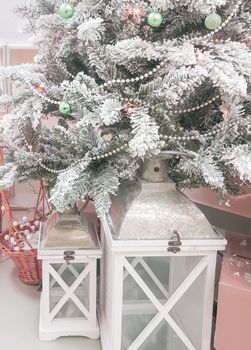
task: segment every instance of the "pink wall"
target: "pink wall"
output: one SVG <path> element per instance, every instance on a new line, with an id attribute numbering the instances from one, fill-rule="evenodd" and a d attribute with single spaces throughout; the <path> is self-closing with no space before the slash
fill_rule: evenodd
<path id="1" fill-rule="evenodd" d="M 12 48 L 11 51 L 11 65 L 15 65 L 23 63 L 29 63 L 33 61 L 33 57 L 34 57 L 37 51 L 36 49 L 28 48 L 24 49 L 20 48 Z"/>

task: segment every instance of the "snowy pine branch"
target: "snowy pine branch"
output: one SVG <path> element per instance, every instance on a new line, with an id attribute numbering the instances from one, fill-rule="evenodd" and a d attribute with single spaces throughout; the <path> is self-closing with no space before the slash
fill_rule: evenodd
<path id="1" fill-rule="evenodd" d="M 105 27 L 103 25 L 103 20 L 102 18 L 98 18 L 92 19 L 94 18 L 89 18 L 89 19 L 83 22 L 78 28 L 78 39 L 87 43 L 91 42 L 89 43 L 95 42 L 100 40 L 105 31 Z"/>
<path id="2" fill-rule="evenodd" d="M 100 112 L 99 113 L 101 121 L 106 125 L 110 125 L 115 123 L 119 121 L 120 113 L 120 112 L 122 108 L 121 102 L 118 100 L 110 98 L 111 99 L 106 99 L 100 108 Z"/>
<path id="3" fill-rule="evenodd" d="M 92 189 L 94 201 L 97 213 L 99 217 L 101 217 L 108 212 L 111 204 L 110 194 L 116 194 L 117 190 L 118 190 L 119 184 L 118 174 L 116 169 L 109 166 L 104 166 L 102 170 L 97 173 L 93 181 Z"/>
<path id="4" fill-rule="evenodd" d="M 148 110 L 146 108 L 142 108 L 137 110 L 130 115 L 130 119 L 132 127 L 132 133 L 133 137 L 129 143 L 129 149 L 132 155 L 140 157 L 144 157 L 148 151 L 155 149 L 158 145 L 159 139 L 158 130 L 159 128 L 152 117 L 148 114 Z"/>
<path id="5" fill-rule="evenodd" d="M 2 166 L 0 166 L 0 189 L 7 189 L 13 185 L 17 178 L 17 167 L 15 164 L 11 163 L 7 163 L 6 165 Z"/>
<path id="6" fill-rule="evenodd" d="M 226 152 L 222 159 L 228 163 L 229 165 L 230 163 L 239 175 L 240 175 L 241 179 L 251 182 L 251 148 L 250 144 L 248 145 L 243 145 L 233 146 L 228 150 Z"/>
<path id="7" fill-rule="evenodd" d="M 66 171 L 59 175 L 56 184 L 51 192 L 50 201 L 57 211 L 61 213 L 70 206 L 74 206 L 74 205 L 81 197 L 83 200 L 90 190 L 91 186 L 91 180 L 90 173 L 84 170 L 88 164 L 88 162 L 82 166 L 77 166 L 70 169 Z"/>
<path id="8" fill-rule="evenodd" d="M 193 153 L 195 160 L 183 159 L 170 165 L 174 180 L 185 186 L 206 186 L 217 191 L 222 195 L 240 192 L 239 174 L 244 180 L 250 181 L 250 151 L 251 133 L 249 123 L 251 112 L 251 52 L 251 8 L 248 1 L 244 1 L 234 15 L 228 18 L 234 9 L 234 2 L 225 0 L 110 0 L 82 0 L 72 1 L 73 15 L 68 19 L 58 13 L 63 0 L 32 0 L 19 8 L 18 12 L 28 20 L 27 31 L 31 33 L 38 52 L 33 64 L 0 68 L 0 80 L 11 80 L 17 93 L 13 99 L 6 96 L 0 97 L 1 107 L 13 109 L 0 122 L 0 142 L 5 148 L 6 166 L 0 170 L 0 186 L 8 186 L 15 181 L 44 178 L 52 189 L 52 203 L 60 212 L 91 192 L 100 217 L 107 212 L 110 204 L 110 193 L 115 194 L 121 181 L 134 178 L 139 159 L 156 154 L 165 146 L 168 150 L 177 150 Z M 227 19 L 227 26 L 219 27 L 214 34 L 205 25 L 206 16 L 215 12 L 220 15 L 223 23 Z M 154 10 L 160 12 L 161 25 L 153 28 L 148 17 Z M 61 108 L 62 104 L 68 106 L 68 111 Z M 59 175 L 54 170 L 61 171 Z"/>

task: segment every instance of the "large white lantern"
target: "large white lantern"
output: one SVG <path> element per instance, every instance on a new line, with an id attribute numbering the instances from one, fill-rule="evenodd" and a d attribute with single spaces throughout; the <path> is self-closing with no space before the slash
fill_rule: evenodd
<path id="1" fill-rule="evenodd" d="M 225 239 L 212 228 L 200 210 L 181 193 L 177 189 L 167 176 L 168 168 L 164 160 L 155 158 L 144 163 L 141 180 L 136 183 L 123 185 L 117 198 L 114 198 L 110 214 L 103 218 L 101 235 L 103 253 L 101 267 L 101 293 L 100 316 L 101 337 L 103 350 L 210 350 L 210 345 L 215 269 L 217 250 L 223 250 L 226 243 Z M 162 153 L 159 158 L 169 158 L 169 153 Z"/>
<path id="2" fill-rule="evenodd" d="M 60 216 L 59 220 L 55 226 L 51 229 L 51 222 L 53 218 L 45 225 L 41 227 L 41 237 L 39 247 L 39 258 L 42 259 L 42 273 L 43 271 L 40 311 L 40 323 L 39 332 L 40 340 L 54 340 L 61 336 L 85 336 L 94 339 L 99 338 L 99 328 L 97 323 L 96 310 L 96 274 L 97 260 L 101 255 L 101 251 L 98 239 L 93 225 L 91 225 L 83 214 L 79 215 L 69 212 Z"/>

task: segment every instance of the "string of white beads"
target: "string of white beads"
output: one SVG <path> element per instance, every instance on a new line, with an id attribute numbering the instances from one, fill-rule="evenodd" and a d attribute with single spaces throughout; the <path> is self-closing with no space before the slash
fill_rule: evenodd
<path id="1" fill-rule="evenodd" d="M 29 80 L 26 80 L 25 82 L 36 95 L 43 99 L 43 100 L 52 104 L 60 105 L 63 102 L 61 101 L 55 100 L 47 97 L 46 95 L 38 91 L 32 84 Z M 67 102 L 71 104 L 75 104 L 79 102 L 78 98 L 74 98 L 76 99 L 67 100 Z"/>
<path id="2" fill-rule="evenodd" d="M 26 145 L 28 145 L 29 150 L 33 153 L 37 160 L 40 166 L 47 171 L 51 173 L 58 174 L 62 173 L 74 167 L 79 164 L 84 163 L 88 161 L 93 161 L 108 158 L 119 153 L 124 150 L 128 149 L 128 142 L 118 147 L 103 154 L 95 156 L 89 156 L 78 160 L 74 162 L 69 166 L 63 169 L 58 170 L 50 168 L 44 164 L 42 159 L 37 156 L 32 150 L 29 145 L 24 136 L 23 131 L 21 134 L 24 141 Z M 173 141 L 184 141 L 182 142 L 188 141 L 199 140 L 214 137 L 222 128 L 222 123 L 221 123 L 215 127 L 215 129 L 210 132 L 204 134 L 196 135 L 176 136 L 159 134 L 160 138 L 161 139 L 168 142 Z M 228 124 L 228 128 L 234 127 L 235 125 L 239 125 L 239 121 L 243 125 L 250 126 L 250 119 L 240 120 L 237 122 L 231 122 Z"/>
<path id="3" fill-rule="evenodd" d="M 101 160 L 102 159 L 108 158 L 121 152 L 122 151 L 127 149 L 128 145 L 128 143 L 125 143 L 125 144 L 118 147 L 114 149 L 103 154 L 102 154 L 95 156 L 89 156 L 82 159 L 80 159 L 74 162 L 69 166 L 65 168 L 59 170 L 53 169 L 49 167 L 44 164 L 42 159 L 40 158 L 38 158 L 38 162 L 41 167 L 47 171 L 51 173 L 58 174 L 62 173 L 82 163 L 83 164 L 89 161 Z"/>
<path id="4" fill-rule="evenodd" d="M 148 72 L 144 74 L 137 77 L 124 79 L 116 79 L 110 80 L 99 86 L 102 91 L 105 88 L 110 87 L 114 85 L 121 85 L 133 83 L 142 81 L 148 78 L 165 66 L 166 62 L 165 60 L 160 62 L 157 66 Z M 201 35 L 190 39 L 189 41 L 196 43 L 202 43 L 203 41 L 208 42 L 208 40 L 213 38 L 214 34 L 218 32 L 226 26 L 229 22 L 235 15 L 243 1 L 244 0 L 238 0 L 229 15 L 223 23 L 216 29 L 209 33 L 205 35 Z M 25 81 L 32 90 L 36 94 L 41 98 L 47 102 L 53 104 L 60 105 L 62 101 L 55 100 L 51 99 L 44 94 L 36 90 L 28 79 Z M 74 75 L 70 73 L 67 69 L 66 65 L 57 57 L 53 54 L 53 58 L 58 65 L 60 69 L 61 69 L 70 77 L 74 79 Z M 67 101 L 70 104 L 78 103 L 78 99 L 74 99 Z M 215 42 L 222 43 L 227 41 L 223 40 L 214 39 Z"/>
<path id="5" fill-rule="evenodd" d="M 219 132 L 222 128 L 222 123 L 221 123 L 216 126 L 215 125 L 215 129 L 207 133 L 201 134 L 197 136 L 193 135 L 180 136 L 164 135 L 161 134 L 160 137 L 161 139 L 171 141 L 185 141 L 198 140 L 203 139 L 210 138 L 213 136 L 214 136 L 219 133 Z M 249 119 L 241 120 L 237 121 L 239 122 L 233 121 L 228 124 L 227 123 L 228 128 L 231 128 L 237 125 L 241 125 L 241 124 L 245 126 L 250 126 L 251 120 Z"/>
<path id="6" fill-rule="evenodd" d="M 210 132 L 196 136 L 196 135 L 179 136 L 165 135 L 160 135 L 160 138 L 166 141 L 189 141 L 198 140 L 202 139 L 209 138 L 215 135 L 219 132 L 220 128 L 220 127 L 213 130 Z"/>
<path id="7" fill-rule="evenodd" d="M 99 86 L 101 90 L 102 89 L 115 85 L 119 85 L 128 84 L 141 81 L 150 77 L 164 66 L 166 62 L 164 61 L 160 62 L 157 66 L 148 72 L 144 74 L 137 77 L 124 79 L 114 79 L 110 80 Z M 208 40 L 213 38 L 213 36 L 227 25 L 236 14 L 240 6 L 243 2 L 243 0 L 238 0 L 230 13 L 223 23 L 216 29 L 205 35 L 201 35 L 191 38 L 189 41 L 196 43 L 198 43 L 204 40 L 204 41 L 208 41 Z M 61 61 L 54 55 L 54 59 L 62 70 L 66 73 L 69 77 L 74 78 L 74 74 L 73 76 L 67 69 L 65 64 Z M 224 41 L 215 39 L 216 43 L 218 41 Z M 187 40 L 187 37 L 186 39 L 183 40 Z"/>
<path id="8" fill-rule="evenodd" d="M 137 77 L 124 79 L 116 79 L 110 80 L 99 86 L 101 90 L 107 87 L 110 87 L 114 85 L 121 85 L 133 83 L 142 81 L 148 78 L 165 66 L 166 62 L 165 60 L 160 62 L 157 66 L 148 72 L 144 74 Z M 198 36 L 190 39 L 191 42 L 198 43 L 203 43 L 203 40 L 208 42 L 208 40 L 213 38 L 214 34 L 218 32 L 226 26 L 229 22 L 235 15 L 243 1 L 244 0 L 238 0 L 235 5 L 231 12 L 224 22 L 216 29 L 209 33 L 205 35 Z M 33 91 L 36 94 L 47 102 L 58 105 L 63 101 L 60 101 L 51 99 L 42 93 L 36 90 L 28 79 L 24 82 L 26 82 Z M 74 75 L 71 74 L 67 69 L 64 63 L 60 61 L 57 57 L 53 56 L 55 60 L 61 69 L 69 76 L 74 79 Z M 215 42 L 219 43 L 223 43 L 229 41 L 230 39 L 226 40 L 214 39 Z M 78 102 L 78 99 L 73 99 L 66 102 L 72 104 Z"/>
<path id="9" fill-rule="evenodd" d="M 25 82 L 33 92 L 35 94 L 41 98 L 45 101 L 50 103 L 53 104 L 60 105 L 61 101 L 51 99 L 44 94 L 38 91 L 32 84 L 29 80 L 25 80 Z"/>
<path id="10" fill-rule="evenodd" d="M 181 110 L 175 110 L 171 113 L 174 114 L 178 114 L 187 113 L 198 110 L 207 106 L 215 101 L 220 98 L 220 95 L 218 95 L 213 98 L 195 107 L 190 108 Z M 62 101 L 59 101 L 51 99 L 46 96 L 42 93 L 37 90 L 32 84 L 29 80 L 25 81 L 29 87 L 33 90 L 34 93 L 46 101 L 52 104 L 60 105 Z M 143 100 L 137 99 L 122 98 L 122 101 L 127 102 L 138 102 L 144 104 Z M 78 98 L 67 101 L 68 103 L 73 104 L 78 102 Z"/>
<path id="11" fill-rule="evenodd" d="M 213 98 L 197 106 L 191 108 L 176 110 L 172 111 L 172 114 L 181 114 L 188 113 L 199 110 L 211 104 L 217 100 L 222 96 L 218 95 Z"/>

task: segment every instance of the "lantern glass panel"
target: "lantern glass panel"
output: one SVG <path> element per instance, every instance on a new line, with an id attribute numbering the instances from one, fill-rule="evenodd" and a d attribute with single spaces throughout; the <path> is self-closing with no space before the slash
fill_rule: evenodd
<path id="1" fill-rule="evenodd" d="M 122 326 L 122 341 L 121 350 L 126 350 L 141 333 L 143 330 L 158 312 L 157 308 L 153 305 L 147 296 L 124 267 L 123 274 L 124 274 L 123 303 Z"/>
<path id="2" fill-rule="evenodd" d="M 51 313 L 62 297 L 65 293 L 64 289 L 58 284 L 54 284 L 50 292 L 49 308 L 50 312 Z M 54 282 L 53 279 L 50 278 L 51 281 Z"/>
<path id="3" fill-rule="evenodd" d="M 72 300 L 68 300 L 63 306 L 57 314 L 56 313 L 55 319 L 66 319 L 64 318 L 70 319 L 74 319 L 79 318 L 83 320 L 83 319 L 87 319 L 87 318 L 84 314 Z"/>
<path id="4" fill-rule="evenodd" d="M 188 349 L 185 345 L 180 339 L 179 337 L 167 323 L 168 322 L 162 321 L 152 333 L 150 337 L 147 338 L 144 342 L 138 349 L 139 350 L 151 350 L 155 349 L 168 350 L 186 350 Z"/>
<path id="5" fill-rule="evenodd" d="M 205 286 L 205 268 L 203 262 L 204 257 L 200 256 L 159 256 L 146 257 L 145 256 L 124 258 L 123 283 L 122 344 L 121 349 L 125 350 L 136 343 L 139 348 L 143 350 L 153 349 L 154 346 L 159 349 L 173 349 L 182 350 L 193 346 L 199 349 L 201 337 L 203 318 L 203 309 Z M 144 336 L 145 330 L 150 328 L 149 334 Z M 167 317 L 162 315 L 167 310 Z M 170 306 L 173 298 L 176 301 Z M 191 324 L 191 314 L 193 319 Z M 158 346 L 154 343 L 159 342 Z"/>
<path id="6" fill-rule="evenodd" d="M 170 315 L 184 334 L 188 337 L 196 349 L 200 349 L 201 337 L 202 333 L 203 315 L 203 308 L 204 300 L 205 286 L 206 270 L 204 270 L 186 291 L 183 295 L 177 302 L 171 310 Z M 194 320 L 191 323 L 191 317 Z M 173 348 L 176 349 L 176 347 Z"/>
<path id="7" fill-rule="evenodd" d="M 139 257 L 132 259 L 131 264 L 135 270 L 147 285 L 155 296 L 163 303 L 168 299 L 169 295 L 169 284 L 170 264 L 170 260 L 165 257 Z"/>
<path id="8" fill-rule="evenodd" d="M 162 257 L 156 256 L 150 257 L 144 256 L 146 257 L 130 257 L 126 259 L 151 291 L 158 299 L 161 303 L 165 303 L 169 297 L 188 276 L 193 270 L 197 264 L 201 261 L 202 257 L 200 256 L 188 256 Z M 126 289 L 131 290 L 130 283 L 131 279 L 125 277 L 130 273 L 127 271 L 124 275 L 124 298 L 127 298 Z M 138 287 L 139 288 L 142 294 L 142 289 Z M 137 293 L 140 294 L 139 290 Z M 137 289 L 135 289 L 136 294 Z"/>
<path id="9" fill-rule="evenodd" d="M 170 275 L 169 292 L 172 293 L 177 289 L 180 285 L 189 275 L 203 258 L 202 256 L 173 256 L 168 258 L 170 263 Z"/>
<path id="10" fill-rule="evenodd" d="M 89 310 L 89 286 L 90 280 L 89 271 L 86 275 L 74 289 L 74 295 L 72 299 L 69 295 L 68 299 L 66 294 L 70 291 L 70 287 L 75 283 L 77 278 L 80 274 L 84 272 L 88 265 L 84 263 L 77 263 L 68 265 L 65 263 L 61 264 L 59 263 L 51 264 L 51 270 L 49 277 L 50 290 L 49 307 L 52 318 L 76 318 L 87 319 L 86 315 Z M 61 300 L 64 296 L 65 300 L 60 306 Z M 80 304 L 83 310 L 81 312 L 79 306 Z"/>

